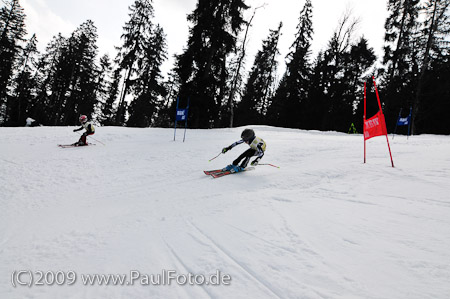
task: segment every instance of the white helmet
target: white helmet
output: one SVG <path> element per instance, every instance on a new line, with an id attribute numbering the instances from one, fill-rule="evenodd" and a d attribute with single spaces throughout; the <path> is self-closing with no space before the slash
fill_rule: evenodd
<path id="1" fill-rule="evenodd" d="M 81 115 L 79 118 L 80 123 L 84 124 L 85 123 L 87 122 L 87 116 L 85 115 Z"/>

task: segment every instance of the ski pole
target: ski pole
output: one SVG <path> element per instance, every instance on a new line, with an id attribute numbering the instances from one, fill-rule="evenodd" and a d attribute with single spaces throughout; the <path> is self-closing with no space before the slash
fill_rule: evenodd
<path id="1" fill-rule="evenodd" d="M 264 165 L 271 166 L 276 168 L 280 168 L 281 167 L 272 164 L 266 163 L 262 163 L 257 165 Z"/>
<path id="2" fill-rule="evenodd" d="M 104 143 L 96 139 L 91 136 L 88 135 L 90 138 L 96 141 L 105 146 L 106 146 Z M 78 131 L 77 134 L 81 136 L 82 134 L 81 135 Z"/>
<path id="3" fill-rule="evenodd" d="M 222 154 L 222 152 L 218 154 L 218 155 L 208 161 L 210 162 L 215 159 Z"/>
<path id="4" fill-rule="evenodd" d="M 96 139 L 91 136 L 89 137 L 96 141 L 105 146 L 107 145 L 102 142 Z"/>

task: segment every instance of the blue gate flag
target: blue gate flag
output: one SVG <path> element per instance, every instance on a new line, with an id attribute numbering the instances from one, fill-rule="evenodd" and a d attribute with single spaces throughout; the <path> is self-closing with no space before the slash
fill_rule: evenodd
<path id="1" fill-rule="evenodd" d="M 412 107 L 410 107 L 410 112 L 408 116 L 406 117 L 401 117 L 402 109 L 400 109 L 399 115 L 397 121 L 393 134 L 393 139 L 396 132 L 398 126 L 408 126 L 408 132 L 407 136 L 409 137 L 410 133 L 411 122 L 412 116 Z"/>
<path id="2" fill-rule="evenodd" d="M 177 121 L 185 121 L 186 119 L 187 113 L 187 109 L 177 109 L 177 113 L 176 118 Z"/>
<path id="3" fill-rule="evenodd" d="M 189 106 L 190 100 L 189 96 L 188 99 L 188 104 L 186 108 L 184 109 L 179 109 L 179 97 L 177 97 L 176 111 L 176 115 L 174 129 L 174 142 L 176 138 L 176 135 L 177 121 L 185 121 L 185 129 L 183 139 L 183 143 L 185 140 L 186 131 L 187 127 L 187 123 L 188 119 L 187 120 Z"/>
<path id="4" fill-rule="evenodd" d="M 397 122 L 397 124 L 398 126 L 402 126 L 409 125 L 410 121 L 410 116 L 403 118 L 399 118 Z"/>
<path id="5" fill-rule="evenodd" d="M 411 121 L 412 108 L 411 106 L 409 115 L 406 117 L 401 118 L 401 109 L 399 115 L 396 126 L 401 126 L 410 125 Z"/>

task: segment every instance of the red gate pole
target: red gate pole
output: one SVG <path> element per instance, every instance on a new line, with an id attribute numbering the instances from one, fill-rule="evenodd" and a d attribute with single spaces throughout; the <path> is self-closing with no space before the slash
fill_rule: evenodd
<path id="1" fill-rule="evenodd" d="M 387 143 L 390 155 L 392 167 L 394 167 L 393 159 L 392 156 L 390 147 L 387 134 L 386 135 Z"/>
<path id="2" fill-rule="evenodd" d="M 372 76 L 375 90 L 379 107 L 381 114 L 383 117 L 384 126 L 386 126 L 385 123 L 385 119 L 381 106 L 381 104 L 378 91 L 376 86 L 376 82 L 375 81 L 374 76 Z M 393 168 L 394 166 L 393 160 L 389 143 L 387 134 L 387 130 L 386 133 L 386 138 L 389 152 L 392 166 Z"/>
<path id="3" fill-rule="evenodd" d="M 365 130 L 366 112 L 366 82 L 364 82 L 364 107 L 363 124 L 363 129 L 364 147 L 364 163 L 366 163 L 366 145 Z"/>

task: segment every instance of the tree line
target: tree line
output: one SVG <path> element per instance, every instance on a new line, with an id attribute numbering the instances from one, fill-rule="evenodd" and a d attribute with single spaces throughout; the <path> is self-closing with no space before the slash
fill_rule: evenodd
<path id="1" fill-rule="evenodd" d="M 247 36 L 253 19 L 259 8 L 251 8 L 242 0 L 198 0 L 195 10 L 187 16 L 190 26 L 188 39 L 182 53 L 176 56 L 173 68 L 165 77 L 161 71 L 161 65 L 167 58 L 167 40 L 163 28 L 154 21 L 154 9 L 151 0 L 137 0 L 129 7 L 128 20 L 124 25 L 116 56 L 99 55 L 97 45 L 97 27 L 88 19 L 67 37 L 57 34 L 48 44 L 43 53 L 38 52 L 36 34 L 26 39 L 25 12 L 18 0 L 2 0 L 4 4 L 0 12 L 0 126 L 24 126 L 27 116 L 44 125 L 76 125 L 80 114 L 85 114 L 102 125 L 141 127 L 157 126 L 166 127 L 173 126 L 177 97 L 182 108 L 190 101 L 188 122 L 190 128 L 211 128 L 247 125 L 269 125 L 305 129 L 347 131 L 351 125 L 362 128 L 363 83 L 367 80 L 369 89 L 372 75 L 376 77 L 389 132 L 393 130 L 401 108 L 405 111 L 412 109 L 413 133 L 450 134 L 450 127 L 445 120 L 446 113 L 450 111 L 449 10 L 450 0 L 386 0 L 388 16 L 385 22 L 385 40 L 383 57 L 376 57 L 365 36 L 354 36 L 359 21 L 347 10 L 337 22 L 336 28 L 323 50 L 313 57 L 311 49 L 314 29 L 312 0 L 307 0 L 299 14 L 295 35 L 285 61 L 285 70 L 281 77 L 277 76 L 279 49 L 278 44 L 283 28 L 282 22 L 268 33 L 255 57 L 249 72 L 245 74 Z M 378 108 L 372 91 L 368 99 L 368 117 L 376 113 Z M 244 19 L 244 11 L 253 9 L 249 19 Z"/>

